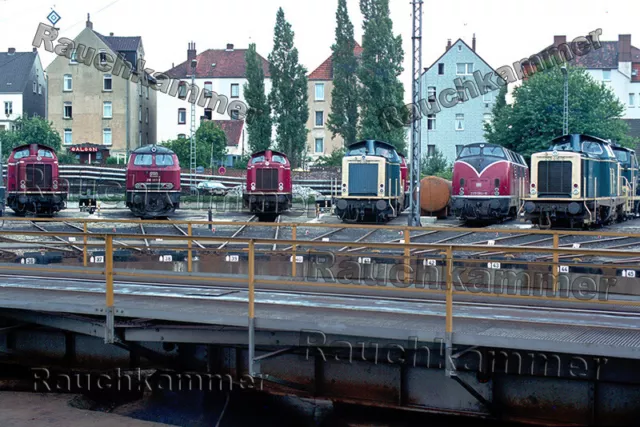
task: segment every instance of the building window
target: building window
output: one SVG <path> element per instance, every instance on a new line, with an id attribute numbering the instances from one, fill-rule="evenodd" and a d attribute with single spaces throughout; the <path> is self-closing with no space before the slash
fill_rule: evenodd
<path id="1" fill-rule="evenodd" d="M 455 123 L 455 127 L 456 131 L 463 131 L 464 129 L 464 114 L 456 114 Z"/>
<path id="2" fill-rule="evenodd" d="M 611 81 L 611 71 L 610 69 L 606 69 L 602 71 L 603 73 L 603 81 Z"/>
<path id="3" fill-rule="evenodd" d="M 435 102 L 436 100 L 436 87 L 432 86 L 429 86 L 427 89 L 428 102 Z"/>
<path id="4" fill-rule="evenodd" d="M 38 85 L 36 81 L 33 81 L 33 93 L 36 94 L 37 92 L 37 85 Z"/>
<path id="5" fill-rule="evenodd" d="M 66 119 L 71 119 L 72 117 L 72 103 L 70 102 L 64 102 L 64 113 L 63 117 Z"/>
<path id="6" fill-rule="evenodd" d="M 212 109 L 208 108 L 205 108 L 204 112 L 204 116 L 206 120 L 212 120 Z"/>
<path id="7" fill-rule="evenodd" d="M 435 114 L 429 114 L 427 117 L 427 129 L 430 130 L 435 130 L 436 128 L 436 119 Z"/>
<path id="8" fill-rule="evenodd" d="M 71 53 L 71 57 L 69 63 L 72 64 L 77 64 L 77 50 L 75 49 L 73 49 Z"/>
<path id="9" fill-rule="evenodd" d="M 324 101 L 325 98 L 324 93 L 324 83 L 316 83 L 315 86 L 315 100 L 318 101 Z"/>
<path id="10" fill-rule="evenodd" d="M 186 135 L 184 134 L 178 134 L 178 138 L 181 139 L 186 139 Z"/>
<path id="11" fill-rule="evenodd" d="M 635 94 L 631 93 L 629 95 L 629 106 L 632 107 L 635 105 Z"/>
<path id="12" fill-rule="evenodd" d="M 438 66 L 438 74 L 440 75 L 444 75 L 444 65 L 446 64 L 442 63 L 439 63 Z"/>
<path id="13" fill-rule="evenodd" d="M 112 143 L 112 132 L 111 128 L 107 128 L 103 129 L 103 144 L 106 145 L 111 145 Z"/>
<path id="14" fill-rule="evenodd" d="M 72 77 L 70 74 L 66 74 L 65 76 L 64 74 L 64 82 L 63 91 L 72 91 L 73 86 L 72 81 Z"/>
<path id="15" fill-rule="evenodd" d="M 38 84 L 38 92 L 41 96 L 42 94 L 42 85 L 40 84 Z"/>
<path id="16" fill-rule="evenodd" d="M 187 83 L 183 81 L 182 80 L 179 84 L 178 93 L 178 97 L 181 99 L 186 99 L 187 89 Z"/>
<path id="17" fill-rule="evenodd" d="M 493 93 L 492 91 L 488 91 L 488 92 L 483 94 L 483 102 L 488 103 L 493 101 Z"/>
<path id="18" fill-rule="evenodd" d="M 232 111 L 231 109 L 230 115 L 231 119 L 236 120 L 240 119 L 239 118 L 239 114 L 238 110 L 234 109 Z"/>
<path id="19" fill-rule="evenodd" d="M 490 113 L 487 113 L 483 114 L 483 121 L 486 123 L 490 123 L 491 121 L 492 115 Z"/>
<path id="20" fill-rule="evenodd" d="M 324 124 L 324 118 L 323 111 L 316 111 L 315 114 L 315 126 L 318 127 L 322 127 Z"/>
<path id="21" fill-rule="evenodd" d="M 103 118 L 112 118 L 112 102 L 108 101 L 104 102 L 103 103 Z"/>
<path id="22" fill-rule="evenodd" d="M 458 63 L 456 69 L 456 74 L 459 75 L 469 75 L 473 74 L 473 63 Z"/>
<path id="23" fill-rule="evenodd" d="M 434 156 L 435 154 L 435 145 L 428 145 L 427 148 L 427 157 L 430 158 Z"/>
<path id="24" fill-rule="evenodd" d="M 315 153 L 324 153 L 324 138 L 315 138 Z"/>
<path id="25" fill-rule="evenodd" d="M 239 84 L 231 84 L 231 98 L 238 98 L 239 96 Z"/>
<path id="26" fill-rule="evenodd" d="M 67 145 L 72 144 L 72 130 L 70 129 L 64 129 L 64 144 Z"/>
<path id="27" fill-rule="evenodd" d="M 110 74 L 105 74 L 103 77 L 103 90 L 106 91 L 112 91 L 112 75 Z"/>
<path id="28" fill-rule="evenodd" d="M 105 65 L 107 63 L 106 50 L 102 49 L 100 49 L 99 54 L 99 60 L 101 65 Z"/>
<path id="29" fill-rule="evenodd" d="M 462 45 L 460 44 L 456 47 L 458 47 L 458 51 L 461 51 L 462 49 Z"/>
<path id="30" fill-rule="evenodd" d="M 185 108 L 182 108 L 178 109 L 178 124 L 186 124 L 186 110 Z"/>
<path id="31" fill-rule="evenodd" d="M 147 106 L 146 111 L 146 115 L 145 122 L 148 123 L 149 123 L 149 109 Z"/>
<path id="32" fill-rule="evenodd" d="M 142 120 L 142 107 L 140 104 L 139 109 L 139 121 L 141 124 Z"/>
<path id="33" fill-rule="evenodd" d="M 207 97 L 212 97 L 212 82 L 210 81 L 206 81 L 204 84 L 204 92 L 205 92 L 204 96 Z"/>
<path id="34" fill-rule="evenodd" d="M 11 115 L 13 114 L 12 107 L 12 101 L 5 101 L 4 104 L 4 109 L 5 115 Z"/>

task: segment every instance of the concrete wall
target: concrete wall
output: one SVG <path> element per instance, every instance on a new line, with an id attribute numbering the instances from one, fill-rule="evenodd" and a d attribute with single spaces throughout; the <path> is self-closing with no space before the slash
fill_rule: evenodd
<path id="1" fill-rule="evenodd" d="M 28 117 L 36 115 L 46 119 L 47 86 L 47 82 L 45 78 L 44 71 L 38 55 L 35 60 L 30 71 L 30 74 L 23 92 L 22 112 L 23 116 Z M 36 90 L 34 94 L 33 85 L 34 81 L 36 84 Z"/>

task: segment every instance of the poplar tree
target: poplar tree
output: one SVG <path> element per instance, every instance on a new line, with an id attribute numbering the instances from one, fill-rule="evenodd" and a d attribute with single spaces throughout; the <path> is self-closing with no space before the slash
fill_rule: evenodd
<path id="1" fill-rule="evenodd" d="M 357 60 L 354 51 L 356 43 L 354 37 L 354 28 L 349 18 L 346 0 L 339 0 L 336 15 L 337 24 L 335 33 L 336 37 L 335 42 L 332 46 L 333 80 L 331 111 L 328 117 L 327 125 L 334 138 L 338 135 L 342 136 L 345 146 L 355 142 L 357 134 L 358 104 Z"/>
<path id="2" fill-rule="evenodd" d="M 272 125 L 271 113 L 265 89 L 263 65 L 256 51 L 256 45 L 251 43 L 245 55 L 247 83 L 244 84 L 243 89 L 244 96 L 248 106 L 247 116 L 246 120 L 248 135 L 248 144 L 252 153 L 258 152 L 268 149 L 271 143 Z"/>
<path id="3" fill-rule="evenodd" d="M 277 135 L 276 140 L 278 149 L 287 155 L 293 167 L 299 167 L 301 163 L 307 135 L 306 123 L 309 117 L 306 69 L 298 61 L 298 50 L 294 46 L 294 35 L 290 23 L 286 21 L 283 9 L 279 7 L 274 32 L 274 47 L 268 58 L 272 83 L 272 88 L 269 99 L 277 129 Z"/>
<path id="4" fill-rule="evenodd" d="M 362 86 L 359 95 L 360 116 L 359 131 L 360 139 L 375 139 L 384 141 L 394 145 L 400 152 L 406 152 L 406 133 L 404 127 L 399 125 L 397 121 L 387 121 L 385 113 L 388 109 L 404 105 L 404 89 L 399 77 L 403 70 L 402 64 L 404 56 L 401 37 L 393 35 L 392 20 L 390 19 L 389 0 L 360 0 L 360 8 L 364 19 L 363 24 L 364 33 L 362 46 L 363 50 L 358 75 Z"/>

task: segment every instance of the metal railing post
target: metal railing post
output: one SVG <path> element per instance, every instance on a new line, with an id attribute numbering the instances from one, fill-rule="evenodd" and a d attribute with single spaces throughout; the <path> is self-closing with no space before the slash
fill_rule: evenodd
<path id="1" fill-rule="evenodd" d="M 292 245 L 292 277 L 296 277 L 297 275 L 297 271 L 296 250 L 296 245 Z M 292 240 L 297 240 L 297 228 L 294 224 L 292 227 Z"/>
<path id="2" fill-rule="evenodd" d="M 193 260 L 192 251 L 192 242 L 193 244 L 192 235 L 192 223 L 188 223 L 188 239 L 189 237 L 188 244 L 188 272 L 191 273 L 192 271 L 192 264 Z"/>
<path id="3" fill-rule="evenodd" d="M 553 293 L 554 298 L 557 293 L 558 284 L 559 270 L 559 256 L 557 250 L 559 247 L 559 236 L 556 231 L 553 235 Z"/>
<path id="4" fill-rule="evenodd" d="M 113 271 L 113 235 L 106 235 L 105 242 L 105 266 L 106 288 L 106 314 L 105 337 L 105 343 L 110 344 L 114 342 L 114 294 Z"/>
<path id="5" fill-rule="evenodd" d="M 83 229 L 84 234 L 83 239 L 84 246 L 83 247 L 83 266 L 87 268 L 88 262 L 88 253 L 87 249 L 88 237 L 87 238 L 88 232 L 88 226 L 87 222 L 84 222 Z"/>
<path id="6" fill-rule="evenodd" d="M 445 373 L 447 377 L 456 376 L 455 368 L 452 357 L 453 325 L 453 258 L 451 245 L 446 250 L 446 308 L 445 349 Z"/>
<path id="7" fill-rule="evenodd" d="M 254 240 L 249 241 L 248 289 L 248 299 L 249 305 L 248 310 L 249 348 L 249 373 L 252 377 L 255 373 L 254 367 L 255 355 L 255 269 L 255 249 Z"/>
<path id="8" fill-rule="evenodd" d="M 410 248 L 405 246 L 404 253 L 404 280 L 405 284 L 409 284 L 411 276 L 410 272 L 410 268 L 411 263 L 410 258 Z M 410 232 L 407 226 L 404 229 L 404 244 L 410 244 Z"/>

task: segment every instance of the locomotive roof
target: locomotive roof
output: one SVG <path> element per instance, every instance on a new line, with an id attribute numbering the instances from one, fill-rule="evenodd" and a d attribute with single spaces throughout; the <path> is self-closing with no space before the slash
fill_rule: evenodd
<path id="1" fill-rule="evenodd" d="M 32 144 L 23 144 L 12 149 L 12 151 L 15 151 L 20 150 L 26 148 L 30 148 Z M 52 147 L 42 144 L 38 143 L 34 144 L 41 148 L 47 149 L 55 153 L 55 151 Z"/>
<path id="2" fill-rule="evenodd" d="M 634 155 L 636 154 L 635 150 L 625 147 L 617 145 L 612 145 L 612 149 L 614 150 L 618 150 L 625 151 L 632 153 Z"/>
<path id="3" fill-rule="evenodd" d="M 253 153 L 251 156 L 251 158 L 255 157 L 259 155 L 262 155 L 268 152 L 270 152 L 273 154 L 280 155 L 288 159 L 288 158 L 284 153 L 274 150 L 266 149 L 268 150 L 264 150 L 257 152 Z"/>
<path id="4" fill-rule="evenodd" d="M 139 154 L 172 154 L 175 153 L 171 150 L 165 147 L 157 145 L 147 145 L 138 148 L 132 151 L 132 153 Z"/>
<path id="5" fill-rule="evenodd" d="M 601 138 L 586 134 L 569 134 L 567 135 L 563 135 L 559 137 L 552 139 L 551 144 L 549 151 L 555 145 L 560 143 L 569 142 L 573 145 L 588 141 L 596 142 L 608 145 L 612 145 L 610 141 Z"/>
<path id="6" fill-rule="evenodd" d="M 347 146 L 347 148 L 349 148 L 365 143 L 372 142 L 376 145 L 381 146 L 379 145 L 385 146 L 396 151 L 396 153 L 400 154 L 395 147 L 391 144 L 387 142 L 376 140 L 362 140 L 355 142 Z"/>

